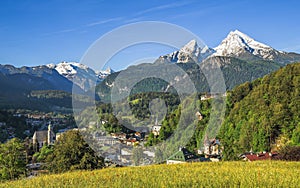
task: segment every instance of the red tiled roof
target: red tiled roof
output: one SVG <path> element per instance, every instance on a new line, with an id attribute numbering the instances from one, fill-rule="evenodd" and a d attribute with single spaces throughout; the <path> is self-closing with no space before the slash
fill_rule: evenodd
<path id="1" fill-rule="evenodd" d="M 278 153 L 270 153 L 272 154 L 271 156 L 269 152 L 265 152 L 267 153 L 253 154 L 246 154 L 245 157 L 250 161 L 264 160 L 268 160 L 274 158 L 274 156 L 278 155 L 276 154 Z"/>

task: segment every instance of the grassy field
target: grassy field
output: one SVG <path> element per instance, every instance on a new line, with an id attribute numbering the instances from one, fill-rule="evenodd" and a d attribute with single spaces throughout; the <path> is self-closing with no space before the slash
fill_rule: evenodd
<path id="1" fill-rule="evenodd" d="M 256 187 L 300 187 L 300 162 L 281 162 L 267 161 L 265 162 L 229 162 L 207 163 L 200 163 L 173 165 L 157 165 L 142 167 L 134 167 L 114 168 L 92 171 L 79 171 L 54 175 L 47 175 L 34 178 L 8 182 L 0 184 L 0 187 L 87 187 L 172 187 Z"/>

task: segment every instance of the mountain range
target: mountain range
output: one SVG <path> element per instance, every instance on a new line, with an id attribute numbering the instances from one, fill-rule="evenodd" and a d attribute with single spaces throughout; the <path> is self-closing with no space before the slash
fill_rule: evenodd
<path id="1" fill-rule="evenodd" d="M 82 90 L 86 91 L 90 89 L 92 87 L 94 87 L 95 83 L 101 82 L 104 79 L 110 74 L 114 72 L 110 67 L 103 71 L 96 71 L 92 69 L 85 65 L 75 62 L 61 62 L 61 63 L 54 65 L 56 64 L 48 64 L 47 67 L 51 68 L 49 69 L 54 69 L 61 75 L 71 81 L 75 84 L 79 86 Z"/>
<path id="2" fill-rule="evenodd" d="M 279 51 L 265 44 L 256 41 L 242 32 L 236 30 L 230 32 L 226 38 L 215 48 L 211 48 L 207 46 L 200 48 L 195 40 L 190 41 L 178 51 L 165 55 L 159 57 L 155 62 L 172 63 L 176 63 L 188 73 L 199 92 L 205 92 L 209 91 L 204 76 L 198 73 L 202 69 L 206 67 L 211 69 L 220 67 L 223 72 L 226 85 L 226 89 L 231 89 L 237 85 L 256 79 L 272 72 L 289 63 L 300 61 L 300 54 Z M 0 65 L 0 87 L 5 89 L 0 90 L 0 107 L 2 103 L 8 104 L 4 101 L 17 101 L 14 99 L 19 98 L 23 101 L 28 100 L 32 91 L 45 90 L 56 90 L 71 93 L 73 86 L 79 94 L 87 92 L 97 83 L 98 95 L 102 98 L 109 93 L 115 79 L 119 72 L 115 72 L 109 68 L 104 71 L 96 71 L 85 65 L 75 62 L 63 62 L 56 64 L 52 64 L 30 67 L 25 67 L 17 68 L 11 65 Z M 165 83 L 152 82 L 157 84 L 161 89 L 161 91 L 166 91 L 170 86 Z M 140 87 L 148 87 L 150 82 L 146 82 Z M 136 65 L 142 68 L 146 65 Z M 130 66 L 127 70 L 131 70 Z M 194 65 L 189 64 L 194 63 Z"/>
<path id="3" fill-rule="evenodd" d="M 293 53 L 280 51 L 260 42 L 255 41 L 254 39 L 243 33 L 238 30 L 230 32 L 224 40 L 215 48 L 211 48 L 207 46 L 200 48 L 197 43 L 196 40 L 192 40 L 189 42 L 178 51 L 160 57 L 159 60 L 164 61 L 180 63 L 195 62 L 202 62 L 210 58 L 217 57 L 234 57 L 243 60 L 251 61 L 256 60 L 264 60 L 273 61 L 282 64 L 286 64 L 298 61 L 300 60 L 300 54 Z"/>
<path id="4" fill-rule="evenodd" d="M 0 65 L 0 107 L 9 109 L 14 108 L 28 108 L 38 110 L 48 110 L 53 111 L 54 109 L 67 108 L 65 107 L 72 108 L 72 91 L 76 91 L 79 94 L 83 94 L 98 82 L 102 81 L 107 76 L 114 72 L 109 68 L 104 71 L 95 71 L 82 64 L 73 62 L 62 62 L 56 65 L 52 64 L 30 67 L 22 66 L 24 67 L 17 68 L 11 65 Z M 46 92 L 36 92 L 38 91 L 48 91 Z M 49 98 L 51 96 L 51 101 Z"/>
<path id="5" fill-rule="evenodd" d="M 211 48 L 207 46 L 199 47 L 196 40 L 191 40 L 179 50 L 159 57 L 154 64 L 158 65 L 157 71 L 161 63 L 175 63 L 187 73 L 193 82 L 198 92 L 211 92 L 205 76 L 202 70 L 208 70 L 212 71 L 220 68 L 222 72 L 227 90 L 231 90 L 236 86 L 248 81 L 254 80 L 272 72 L 289 63 L 300 61 L 300 54 L 279 51 L 269 46 L 257 41 L 243 33 L 237 30 L 230 32 L 224 40 L 216 48 Z M 150 91 L 154 89 L 157 91 L 163 92 L 168 90 L 173 83 L 180 83 L 181 79 L 175 78 L 171 84 L 166 84 L 163 80 L 157 80 L 150 79 L 141 81 L 134 89 L 135 92 L 139 92 Z M 100 98 L 110 101 L 110 92 L 118 73 L 116 73 L 109 76 L 97 86 L 97 92 Z M 140 64 L 140 65 L 129 67 L 126 70 L 127 74 L 132 75 L 126 79 L 136 80 L 137 71 L 149 68 L 147 64 Z M 126 88 L 119 88 L 120 91 L 126 90 Z M 162 74 L 171 74 L 167 72 L 162 72 Z"/>

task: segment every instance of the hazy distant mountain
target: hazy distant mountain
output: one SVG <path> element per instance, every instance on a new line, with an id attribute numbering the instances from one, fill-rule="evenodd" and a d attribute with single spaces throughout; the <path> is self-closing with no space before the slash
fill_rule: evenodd
<path id="1" fill-rule="evenodd" d="M 57 110 L 70 111 L 72 106 L 72 92 L 74 88 L 77 94 L 82 94 L 90 88 L 95 86 L 96 83 L 101 81 L 113 72 L 110 68 L 104 71 L 96 72 L 83 64 L 63 62 L 56 65 L 52 64 L 30 67 L 25 67 L 17 68 L 11 65 L 0 65 L 0 107 L 5 109 L 16 108 L 56 111 Z"/>
<path id="2" fill-rule="evenodd" d="M 90 88 L 95 86 L 95 84 L 101 81 L 106 77 L 113 72 L 110 68 L 104 71 L 97 71 L 97 72 L 85 65 L 79 63 L 73 62 L 61 62 L 61 63 L 54 65 L 56 64 L 50 64 L 46 65 L 51 69 L 55 69 L 58 73 L 66 78 L 71 81 L 85 91 L 89 90 Z"/>
<path id="3" fill-rule="evenodd" d="M 70 92 L 72 91 L 73 84 L 72 82 L 61 75 L 54 69 L 52 69 L 46 66 L 25 67 L 17 68 L 11 65 L 0 65 L 0 71 L 5 77 L 10 79 L 9 82 L 12 83 L 11 86 L 12 87 L 15 85 L 20 85 L 20 88 L 27 88 L 27 90 L 37 89 L 44 90 L 60 90 Z"/>
<path id="4" fill-rule="evenodd" d="M 72 99 L 70 95 L 72 89 L 73 83 L 64 77 L 59 74 L 56 70 L 50 69 L 46 66 L 29 67 L 25 67 L 17 68 L 13 66 L 9 65 L 0 65 L 0 109 L 16 109 L 20 108 L 25 109 L 39 110 L 52 111 L 60 110 L 68 108 L 71 109 Z M 37 96 L 32 94 L 37 91 L 44 91 L 46 97 L 41 95 Z M 77 87 L 77 91 L 80 91 L 80 88 L 75 85 L 74 87 Z M 48 97 L 51 96 L 51 99 Z"/>

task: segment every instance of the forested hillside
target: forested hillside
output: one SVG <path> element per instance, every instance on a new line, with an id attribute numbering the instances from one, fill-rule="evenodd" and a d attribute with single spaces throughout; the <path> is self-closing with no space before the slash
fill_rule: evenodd
<path id="1" fill-rule="evenodd" d="M 200 64 L 190 62 L 188 63 L 177 63 L 176 65 L 181 69 L 187 73 L 192 81 L 195 87 L 199 93 L 210 92 L 210 88 L 207 81 L 203 70 L 207 69 L 210 70 L 218 69 L 220 68 L 223 73 L 226 89 L 228 90 L 232 89 L 236 86 L 246 82 L 247 81 L 251 81 L 255 79 L 263 77 L 263 76 L 279 69 L 281 65 L 275 62 L 263 60 L 252 60 L 247 61 L 239 59 L 232 57 L 218 57 L 213 57 L 206 60 Z M 165 81 L 161 79 L 155 78 L 147 78 L 137 83 L 131 92 L 132 94 L 136 93 L 156 91 L 161 92 L 167 91 L 173 93 L 174 89 Z M 96 91 L 98 95 L 102 102 L 110 103 L 111 90 L 115 83 L 114 83 L 117 78 L 122 71 L 121 72 L 117 72 L 110 75 L 96 86 Z M 128 76 L 125 81 L 128 83 L 132 83 L 137 77 L 144 75 L 143 73 L 137 73 L 137 71 L 142 70 L 150 70 L 155 69 L 160 70 L 161 64 L 141 64 L 134 67 L 128 67 L 125 71 L 124 69 L 126 75 L 126 72 Z M 162 77 L 168 78 L 169 77 L 174 78 L 174 83 L 176 83 L 176 79 L 180 79 L 180 75 L 176 75 L 176 71 L 174 72 L 169 72 L 160 71 Z"/>
<path id="2" fill-rule="evenodd" d="M 296 145 L 300 144 L 300 115 L 299 111 L 300 107 L 300 63 L 288 65 L 264 77 L 251 82 L 247 82 L 238 86 L 231 91 L 228 91 L 227 98 L 227 107 L 225 119 L 218 135 L 224 148 L 224 157 L 229 160 L 238 159 L 238 155 L 251 150 L 254 152 L 271 151 L 269 150 L 278 151 L 285 145 Z M 169 93 L 162 99 L 169 101 L 172 107 L 168 111 L 162 123 L 159 136 L 150 135 L 147 144 L 150 146 L 155 145 L 167 139 L 178 128 L 177 125 L 181 115 L 182 107 L 179 101 L 171 103 L 176 97 Z M 196 128 L 190 141 L 186 147 L 191 151 L 201 148 L 203 137 L 208 126 L 208 122 L 211 117 L 211 106 L 212 100 L 200 100 L 201 93 L 196 103 L 203 120 L 197 122 Z M 156 95 L 149 93 L 132 95 L 128 100 L 130 102 L 132 111 L 135 116 L 142 119 L 149 116 L 149 110 L 148 112 L 149 103 L 153 97 L 163 96 L 163 93 Z M 103 111 L 113 116 L 110 111 L 102 109 L 107 104 L 101 107 L 100 119 L 103 118 L 108 121 L 107 125 L 111 125 L 113 128 L 114 123 L 110 122 L 107 115 L 103 116 Z M 213 123 L 218 124 L 217 120 L 212 120 Z M 106 129 L 111 130 L 111 126 Z M 153 83 L 148 86 L 152 87 Z"/>
<path id="3" fill-rule="evenodd" d="M 300 145 L 300 139 L 300 63 L 294 63 L 286 66 L 273 73 L 253 82 L 247 82 L 233 89 L 233 91 L 229 92 L 227 100 L 228 100 L 227 117 L 223 125 L 219 134 L 222 139 L 222 143 L 224 146 L 224 155 L 225 159 L 236 159 L 239 154 L 251 150 L 255 152 L 274 150 L 278 150 L 285 145 Z"/>

